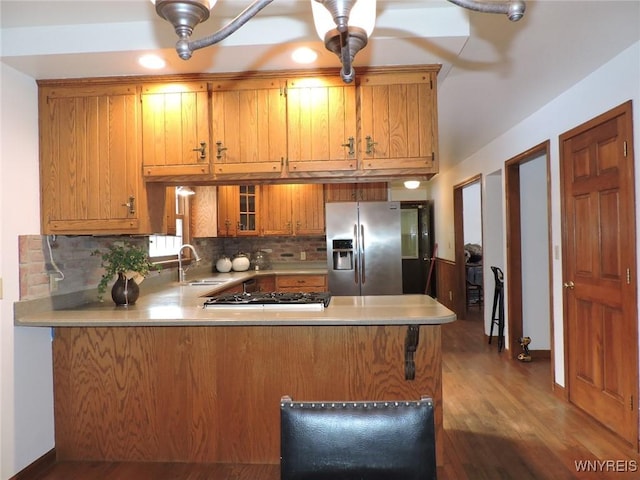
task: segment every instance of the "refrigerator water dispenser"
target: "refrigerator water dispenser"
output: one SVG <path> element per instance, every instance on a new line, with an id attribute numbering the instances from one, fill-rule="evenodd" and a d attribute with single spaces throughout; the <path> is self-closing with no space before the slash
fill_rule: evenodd
<path id="1" fill-rule="evenodd" d="M 353 270 L 353 260 L 354 256 L 353 247 L 353 239 L 337 239 L 332 241 L 333 257 L 333 270 Z"/>

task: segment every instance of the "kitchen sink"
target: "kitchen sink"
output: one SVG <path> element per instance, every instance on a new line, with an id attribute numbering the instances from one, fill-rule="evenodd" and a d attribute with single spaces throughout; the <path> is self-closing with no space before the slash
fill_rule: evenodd
<path id="1" fill-rule="evenodd" d="M 203 279 L 199 280 L 190 281 L 187 285 L 194 286 L 216 286 L 221 285 L 227 282 L 229 280 L 207 279 Z"/>

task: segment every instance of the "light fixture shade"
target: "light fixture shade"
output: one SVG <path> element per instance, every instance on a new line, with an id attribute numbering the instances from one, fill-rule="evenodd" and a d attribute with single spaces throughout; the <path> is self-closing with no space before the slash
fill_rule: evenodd
<path id="1" fill-rule="evenodd" d="M 376 15 L 376 0 L 356 0 L 349 14 L 349 26 L 358 27 L 364 30 L 368 38 L 372 33 L 375 25 Z M 325 41 L 325 35 L 330 31 L 336 29 L 336 24 L 332 15 L 327 6 L 322 3 L 315 0 L 311 0 L 312 10 L 316 31 L 321 40 Z M 334 0 L 326 3 L 332 3 L 337 4 L 353 2 L 353 0 Z"/>
<path id="2" fill-rule="evenodd" d="M 176 188 L 176 194 L 179 196 L 187 197 L 195 194 L 195 191 L 189 187 L 185 186 L 180 186 Z"/>
<path id="3" fill-rule="evenodd" d="M 404 182 L 404 184 L 405 188 L 410 189 L 417 189 L 420 185 L 420 181 L 416 180 L 408 180 Z"/>

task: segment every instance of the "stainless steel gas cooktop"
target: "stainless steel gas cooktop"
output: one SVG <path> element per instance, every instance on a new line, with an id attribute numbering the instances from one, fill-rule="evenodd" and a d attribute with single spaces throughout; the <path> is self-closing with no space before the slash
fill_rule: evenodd
<path id="1" fill-rule="evenodd" d="M 256 292 L 254 293 L 245 293 L 223 294 L 207 299 L 204 304 L 204 308 L 248 308 L 271 309 L 294 310 L 321 310 L 329 305 L 332 295 L 328 292 Z"/>

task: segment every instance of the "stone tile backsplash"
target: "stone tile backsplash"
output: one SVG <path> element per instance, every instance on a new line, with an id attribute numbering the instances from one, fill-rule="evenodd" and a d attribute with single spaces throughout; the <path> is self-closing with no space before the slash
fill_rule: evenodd
<path id="1" fill-rule="evenodd" d="M 96 250 L 106 249 L 113 241 L 123 241 L 146 246 L 148 241 L 147 237 L 109 236 L 102 237 L 84 236 L 51 236 L 28 235 L 19 237 L 19 260 L 20 300 L 32 300 L 89 290 L 96 289 L 102 273 L 100 257 L 91 254 Z M 311 262 L 326 261 L 326 245 L 324 236 L 316 237 L 263 237 L 241 238 L 196 238 L 192 242 L 202 259 L 200 267 L 213 266 L 218 257 L 224 254 L 230 256 L 238 252 L 250 253 L 259 249 L 270 250 L 271 261 L 277 263 L 301 261 L 301 252 L 304 252 L 305 260 Z M 171 264 L 170 269 L 176 270 L 175 264 Z M 165 267 L 163 275 L 170 274 Z"/>

